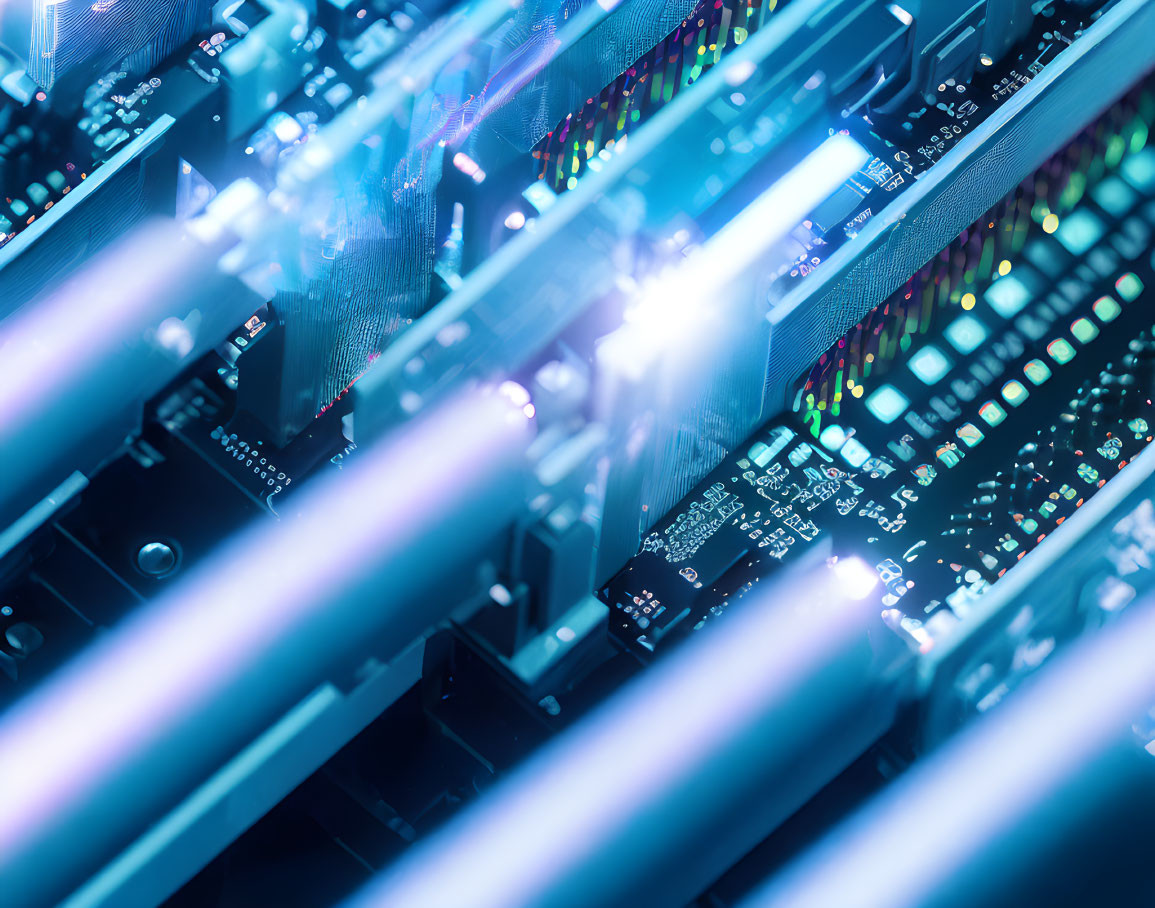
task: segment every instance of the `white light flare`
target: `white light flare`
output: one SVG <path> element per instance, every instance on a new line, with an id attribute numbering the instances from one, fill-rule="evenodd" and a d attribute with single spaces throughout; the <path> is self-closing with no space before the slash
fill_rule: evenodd
<path id="1" fill-rule="evenodd" d="M 844 594 L 857 601 L 865 600 L 875 589 L 879 582 L 878 574 L 862 559 L 855 557 L 840 559 L 833 564 L 833 571 L 843 585 L 842 590 Z"/>
<path id="2" fill-rule="evenodd" d="M 839 134 L 830 137 L 732 219 L 682 264 L 667 272 L 643 290 L 636 302 L 628 308 L 624 320 L 638 330 L 628 331 L 632 348 L 661 350 L 698 336 L 703 322 L 717 308 L 713 303 L 734 279 L 752 266 L 854 173 L 870 160 L 870 154 L 852 138 Z"/>

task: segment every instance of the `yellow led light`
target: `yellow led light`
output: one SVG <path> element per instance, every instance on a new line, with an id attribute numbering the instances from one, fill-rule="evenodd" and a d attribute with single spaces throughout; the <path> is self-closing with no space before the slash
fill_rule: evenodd
<path id="1" fill-rule="evenodd" d="M 1042 227 L 1045 233 L 1052 234 L 1059 228 L 1059 219 L 1057 215 L 1053 213 L 1049 213 L 1043 218 Z"/>
<path id="2" fill-rule="evenodd" d="M 964 310 L 969 310 L 973 309 L 976 303 L 976 296 L 972 293 L 968 292 L 963 295 L 961 299 L 961 305 Z"/>

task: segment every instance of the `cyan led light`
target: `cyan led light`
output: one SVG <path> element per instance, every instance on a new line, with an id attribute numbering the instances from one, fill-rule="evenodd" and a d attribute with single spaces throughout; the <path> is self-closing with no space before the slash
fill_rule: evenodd
<path id="1" fill-rule="evenodd" d="M 1155 150 L 1148 148 L 1127 158 L 1122 164 L 1120 170 L 1123 177 L 1135 188 L 1144 194 L 1155 195 Z"/>
<path id="2" fill-rule="evenodd" d="M 1064 218 L 1055 233 L 1055 237 L 1075 256 L 1084 254 L 1100 241 L 1106 230 L 1105 226 L 1099 218 L 1085 209 L 1079 209 Z"/>
<path id="3" fill-rule="evenodd" d="M 1029 394 L 1025 386 L 1017 380 L 1010 380 L 1003 385 L 1001 392 L 1003 398 L 1013 407 L 1021 406 L 1026 400 Z"/>
<path id="4" fill-rule="evenodd" d="M 1077 340 L 1084 344 L 1088 344 L 1098 336 L 1099 330 L 1097 326 L 1087 318 L 1083 317 L 1074 321 L 1071 326 L 1071 332 Z"/>
<path id="5" fill-rule="evenodd" d="M 928 344 L 911 356 L 908 364 L 911 370 L 924 384 L 933 385 L 943 378 L 950 370 L 952 363 L 938 347 Z"/>
<path id="6" fill-rule="evenodd" d="M 968 447 L 974 447 L 984 439 L 984 434 L 972 423 L 968 422 L 959 427 L 956 431 L 958 438 Z"/>
<path id="7" fill-rule="evenodd" d="M 1137 201 L 1135 193 L 1123 180 L 1116 176 L 1112 176 L 1102 181 L 1091 193 L 1094 200 L 1106 211 L 1114 217 L 1121 218 L 1125 216 Z"/>
<path id="8" fill-rule="evenodd" d="M 851 466 L 855 468 L 861 467 L 870 457 L 870 452 L 862 443 L 851 437 L 845 443 L 840 450 L 840 454 L 845 461 Z"/>
<path id="9" fill-rule="evenodd" d="M 1033 296 L 1033 290 L 1028 286 L 1028 282 L 1033 283 L 1029 276 L 1025 278 L 1016 273 L 1002 277 L 995 281 L 985 293 L 985 299 L 996 312 L 1005 318 L 1011 318 L 1023 309 L 1031 300 Z"/>
<path id="10" fill-rule="evenodd" d="M 1058 338 L 1047 344 L 1047 352 L 1058 364 L 1063 365 L 1071 361 L 1075 357 L 1076 352 L 1072 345 L 1063 338 Z"/>
<path id="11" fill-rule="evenodd" d="M 866 404 L 871 413 L 883 423 L 889 424 L 895 421 L 909 407 L 909 400 L 892 385 L 884 384 L 866 399 Z"/>
<path id="12" fill-rule="evenodd" d="M 1049 367 L 1041 359 L 1033 359 L 1024 365 L 1023 370 L 1025 375 L 1034 385 L 1038 386 L 1044 383 L 1051 377 L 1052 373 Z"/>
<path id="13" fill-rule="evenodd" d="M 969 354 L 979 347 L 989 334 L 986 327 L 977 319 L 969 315 L 962 315 L 944 330 L 944 335 L 950 344 L 961 354 Z"/>
<path id="14" fill-rule="evenodd" d="M 1093 305 L 1094 314 L 1104 323 L 1109 323 L 1118 317 L 1122 313 L 1122 308 L 1119 303 L 1109 296 L 1103 296 L 1096 301 Z"/>
<path id="15" fill-rule="evenodd" d="M 819 438 L 820 443 L 826 448 L 831 451 L 838 451 L 846 441 L 847 436 L 844 430 L 840 427 L 836 425 L 830 425 L 821 431 Z"/>
<path id="16" fill-rule="evenodd" d="M 740 270 L 752 262 L 772 244 L 792 230 L 822 202 L 835 192 L 843 182 L 871 159 L 871 155 L 858 143 L 848 136 L 837 134 L 827 139 L 717 232 L 707 245 L 715 254 L 720 263 L 725 252 L 736 258 L 732 271 Z"/>
<path id="17" fill-rule="evenodd" d="M 648 285 L 626 309 L 625 322 L 634 329 L 619 336 L 617 345 L 635 350 L 664 352 L 681 343 L 699 344 L 702 327 L 701 299 L 709 298 L 755 263 L 805 219 L 817 205 L 831 195 L 848 178 L 871 159 L 869 153 L 852 138 L 840 134 L 829 137 L 722 227 L 698 251 Z M 617 361 L 638 367 L 645 359 L 623 353 Z"/>
<path id="18" fill-rule="evenodd" d="M 1070 261 L 1069 257 L 1062 248 L 1049 237 L 1043 236 L 1028 243 L 1024 250 L 1023 255 L 1031 264 L 1044 273 L 1049 274 L 1057 274 L 1069 265 Z"/>
<path id="19" fill-rule="evenodd" d="M 979 412 L 980 417 L 989 425 L 993 427 L 998 425 L 1005 420 L 1007 413 L 999 404 L 992 400 L 986 402 L 980 407 Z"/>
<path id="20" fill-rule="evenodd" d="M 940 447 L 936 452 L 936 459 L 948 469 L 952 469 L 960 463 L 962 459 L 958 451 L 958 447 L 951 442 Z"/>
<path id="21" fill-rule="evenodd" d="M 1141 280 L 1131 271 L 1120 276 L 1116 281 L 1115 286 L 1117 291 L 1125 302 L 1132 302 L 1143 292 L 1144 286 Z"/>

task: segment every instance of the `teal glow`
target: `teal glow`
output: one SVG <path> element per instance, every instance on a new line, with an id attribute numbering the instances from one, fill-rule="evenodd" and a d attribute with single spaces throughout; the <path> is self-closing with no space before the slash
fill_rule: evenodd
<path id="1" fill-rule="evenodd" d="M 883 423 L 889 424 L 895 421 L 908 408 L 909 400 L 900 391 L 888 384 L 884 384 L 866 399 L 866 404 L 871 413 Z"/>
<path id="2" fill-rule="evenodd" d="M 968 447 L 973 447 L 980 443 L 984 437 L 983 433 L 972 423 L 968 422 L 961 426 L 956 430 L 956 434 L 961 441 Z"/>
<path id="3" fill-rule="evenodd" d="M 1017 274 L 1010 274 L 995 281 L 985 293 L 985 299 L 996 312 L 1005 318 L 1011 318 L 1023 309 L 1032 299 L 1033 292 Z"/>
<path id="4" fill-rule="evenodd" d="M 1123 180 L 1116 176 L 1112 176 L 1102 181 L 1092 192 L 1092 196 L 1096 203 L 1108 213 L 1117 218 L 1123 218 L 1135 204 L 1137 200 L 1136 194 Z"/>
<path id="5" fill-rule="evenodd" d="M 845 461 L 852 467 L 857 468 L 861 467 L 870 457 L 870 451 L 861 443 L 852 437 L 848 439 L 841 449 L 840 454 Z"/>
<path id="6" fill-rule="evenodd" d="M 989 334 L 986 327 L 977 319 L 969 315 L 962 315 L 944 330 L 944 335 L 950 344 L 961 354 L 969 354 L 979 347 Z"/>
<path id="7" fill-rule="evenodd" d="M 933 345 L 926 345 L 912 356 L 909 361 L 909 366 L 911 370 L 924 384 L 933 385 L 944 377 L 950 370 L 952 363 L 940 349 Z"/>
<path id="8" fill-rule="evenodd" d="M 836 425 L 829 425 L 820 433 L 819 440 L 822 445 L 829 450 L 836 451 L 840 449 L 845 443 L 847 438 L 846 434 L 842 428 Z"/>
<path id="9" fill-rule="evenodd" d="M 1120 167 L 1122 177 L 1136 189 L 1143 193 L 1150 195 L 1155 195 L 1155 150 L 1148 148 L 1127 158 Z"/>
<path id="10" fill-rule="evenodd" d="M 1079 209 L 1064 218 L 1056 231 L 1055 236 L 1069 252 L 1077 256 L 1084 254 L 1101 240 L 1106 228 L 1100 219 L 1085 209 Z"/>

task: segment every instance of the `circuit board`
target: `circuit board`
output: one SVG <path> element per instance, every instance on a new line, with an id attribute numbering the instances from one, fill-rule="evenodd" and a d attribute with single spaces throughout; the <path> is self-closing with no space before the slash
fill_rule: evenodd
<path id="1" fill-rule="evenodd" d="M 984 56 L 971 82 L 949 80 L 936 87 L 934 100 L 902 98 L 889 103 L 873 103 L 844 118 L 842 131 L 852 136 L 875 156 L 847 181 L 786 241 L 794 258 L 781 268 L 770 291 L 771 301 L 782 296 L 861 230 L 864 224 L 1037 75 L 1099 17 L 1102 5 L 1059 1 L 1048 5 L 1034 22 L 1029 35 L 999 62 Z M 710 0 L 700 3 L 678 28 L 598 95 L 551 130 L 532 151 L 536 176 L 557 193 L 572 189 L 590 169 L 598 169 L 614 150 L 625 146 L 631 133 L 745 42 L 789 3 L 772 0 L 754 4 L 735 0 Z"/>
<path id="2" fill-rule="evenodd" d="M 933 266 L 866 317 L 799 384 L 795 412 L 772 421 L 735 451 L 644 539 L 640 553 L 601 592 L 614 611 L 611 625 L 627 646 L 642 655 L 656 651 L 662 639 L 702 627 L 777 569 L 826 539 L 835 557 L 858 555 L 876 567 L 880 582 L 877 606 L 884 621 L 921 650 L 933 647 L 935 632 L 964 615 L 975 599 L 1133 459 L 1152 438 L 1155 347 L 1155 263 L 1147 250 L 1155 223 L 1155 150 L 1145 147 L 1146 131 L 1132 132 L 1124 147 L 1106 135 L 1079 182 L 1087 194 L 1069 192 L 1062 217 L 1021 191 L 1002 208 L 1013 213 L 1028 199 L 1018 228 L 986 220 L 969 234 L 1006 235 L 1019 253 L 993 259 L 989 278 L 966 266 L 966 255 L 943 255 L 958 271 L 956 284 Z"/>

